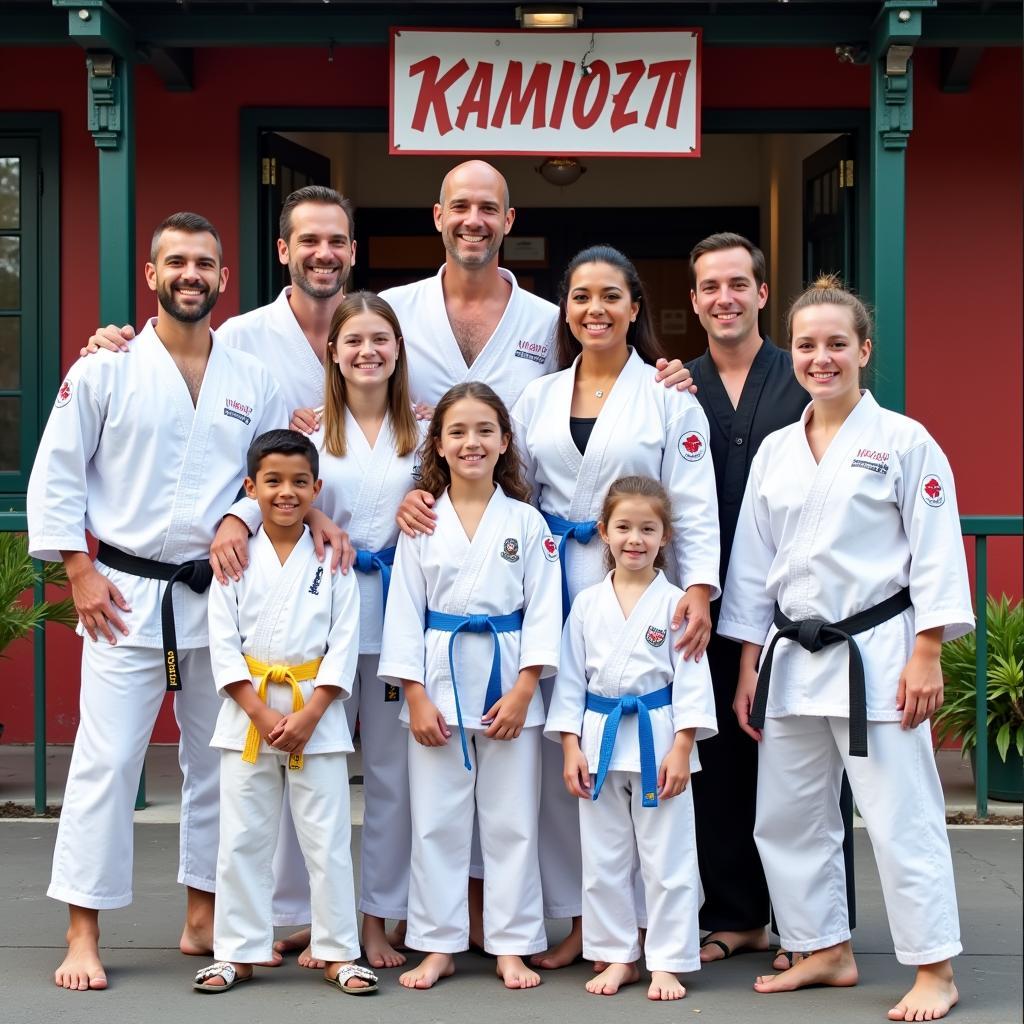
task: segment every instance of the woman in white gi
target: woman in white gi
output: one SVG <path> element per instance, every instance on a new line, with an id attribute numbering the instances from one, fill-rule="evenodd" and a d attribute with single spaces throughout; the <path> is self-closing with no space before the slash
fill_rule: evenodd
<path id="1" fill-rule="evenodd" d="M 942 791 L 932 754 L 928 720 L 943 701 L 940 644 L 972 630 L 973 617 L 951 470 L 943 453 L 920 423 L 880 408 L 858 379 L 871 354 L 871 322 L 864 305 L 833 278 L 824 278 L 797 299 L 788 315 L 795 376 L 813 398 L 801 421 L 767 437 L 753 462 L 742 506 L 718 631 L 744 643 L 734 709 L 742 727 L 760 742 L 755 835 L 785 948 L 814 953 L 783 974 L 756 979 L 758 992 L 786 991 L 814 984 L 849 986 L 859 979 L 847 928 L 839 787 L 844 766 L 873 845 L 897 959 L 918 969 L 913 987 L 888 1014 L 890 1020 L 927 1021 L 943 1017 L 958 999 L 950 959 L 962 950 Z"/>
<path id="2" fill-rule="evenodd" d="M 497 957 L 497 972 L 508 988 L 532 988 L 541 981 L 521 958 L 546 948 L 537 847 L 541 729 L 545 716 L 537 685 L 541 675 L 551 675 L 557 666 L 561 624 L 557 547 L 538 512 L 524 501 L 529 496 L 505 407 L 488 385 L 469 381 L 450 389 L 436 407 L 421 452 L 421 484 L 436 498 L 437 525 L 432 535 L 400 536 L 385 618 L 380 678 L 405 688 L 406 704 L 401 716 L 409 725 L 409 774 L 413 838 L 406 945 L 428 953 L 418 966 L 400 976 L 404 987 L 424 990 L 454 972 L 453 954 L 469 948 L 468 875 L 475 810 L 484 864 L 484 947 Z"/>
<path id="3" fill-rule="evenodd" d="M 672 507 L 663 487 L 651 478 L 631 476 L 612 483 L 597 525 L 611 571 L 601 582 L 582 591 L 573 604 L 563 636 L 561 659 L 544 733 L 563 745 L 565 787 L 578 799 L 583 868 L 583 956 L 608 965 L 585 986 L 593 994 L 609 995 L 640 979 L 638 928 L 631 877 L 634 848 L 639 854 L 648 921 L 644 955 L 651 977 L 648 998 L 673 1001 L 687 994 L 675 973 L 700 970 L 698 913 L 701 900 L 689 775 L 700 768 L 694 743 L 718 732 L 708 662 L 684 659 L 671 642 L 670 623 L 683 592 L 660 571 L 672 532 Z"/>
<path id="4" fill-rule="evenodd" d="M 599 582 L 604 574 L 601 547 L 593 539 L 604 495 L 612 481 L 627 475 L 645 475 L 662 481 L 673 507 L 672 535 L 666 550 L 666 575 L 684 591 L 670 625 L 674 631 L 685 618 L 688 622 L 680 641 L 684 658 L 700 658 L 710 638 L 710 602 L 719 595 L 719 534 L 716 490 L 706 415 L 691 393 L 668 390 L 656 382 L 651 369 L 661 354 L 641 280 L 632 262 L 616 249 L 602 245 L 583 250 L 570 261 L 562 281 L 557 342 L 560 371 L 530 383 L 512 410 L 513 428 L 521 446 L 536 503 L 561 542 L 563 618 L 578 592 Z M 566 966 L 579 957 L 582 948 L 580 859 L 576 801 L 570 799 L 563 784 L 561 755 L 556 747 L 544 744 L 540 858 L 547 918 L 574 918 L 569 937 L 532 962 L 548 970 Z M 550 704 L 551 684 L 543 684 L 545 704 Z"/>

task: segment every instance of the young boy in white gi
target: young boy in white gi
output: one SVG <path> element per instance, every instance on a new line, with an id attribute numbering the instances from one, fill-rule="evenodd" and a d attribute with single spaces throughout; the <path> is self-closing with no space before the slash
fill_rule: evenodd
<path id="1" fill-rule="evenodd" d="M 324 978 L 350 995 L 376 991 L 377 976 L 352 962 L 359 956 L 350 847 L 350 815 L 346 754 L 353 749 L 342 702 L 349 695 L 358 655 L 359 597 L 354 576 L 329 572 L 316 558 L 312 540 L 302 521 L 320 488 L 317 450 L 302 433 L 276 429 L 258 437 L 249 450 L 246 493 L 258 501 L 264 522 L 250 545 L 251 564 L 241 580 L 213 586 L 209 604 L 212 663 L 216 687 L 224 698 L 211 745 L 221 749 L 221 828 L 217 872 L 218 897 L 214 922 L 214 952 L 218 962 L 196 973 L 194 988 L 219 994 L 252 977 L 253 965 L 272 959 L 273 942 L 271 868 L 284 795 L 288 801 L 309 875 L 312 897 L 312 954 L 326 962 Z"/>

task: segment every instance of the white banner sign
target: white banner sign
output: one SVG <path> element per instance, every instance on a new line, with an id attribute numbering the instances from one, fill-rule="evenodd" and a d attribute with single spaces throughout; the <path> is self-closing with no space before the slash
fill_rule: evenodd
<path id="1" fill-rule="evenodd" d="M 470 154 L 695 157 L 700 155 L 700 30 L 528 31 L 392 29 L 391 38 L 390 154 Z"/>

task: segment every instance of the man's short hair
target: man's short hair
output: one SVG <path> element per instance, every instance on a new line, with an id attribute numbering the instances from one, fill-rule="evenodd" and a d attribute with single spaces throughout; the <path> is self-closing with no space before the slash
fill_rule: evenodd
<path id="1" fill-rule="evenodd" d="M 319 457 L 317 449 L 310 439 L 303 433 L 288 429 L 275 429 L 261 434 L 254 439 L 247 452 L 247 476 L 255 481 L 257 473 L 264 458 L 271 454 L 298 455 L 305 457 L 309 463 L 314 478 L 319 478 Z"/>
<path id="2" fill-rule="evenodd" d="M 737 248 L 743 248 L 750 254 L 755 282 L 759 290 L 767 279 L 766 262 L 763 252 L 748 239 L 738 233 L 722 232 L 709 236 L 697 243 L 691 251 L 689 259 L 692 287 L 697 288 L 696 263 L 701 256 L 713 252 Z"/>
<path id="3" fill-rule="evenodd" d="M 292 215 L 295 208 L 304 203 L 315 203 L 336 205 L 346 214 L 350 240 L 355 236 L 354 214 L 354 206 L 351 200 L 330 187 L 319 185 L 309 185 L 294 191 L 286 198 L 280 214 L 279 225 L 279 237 L 288 243 L 292 232 Z"/>
<path id="4" fill-rule="evenodd" d="M 182 211 L 171 215 L 164 219 L 155 229 L 152 237 L 150 255 L 150 262 L 156 264 L 161 236 L 166 230 L 175 230 L 193 234 L 210 233 L 216 241 L 218 259 L 218 263 L 223 264 L 223 249 L 219 233 L 212 223 L 201 215 L 193 212 Z"/>

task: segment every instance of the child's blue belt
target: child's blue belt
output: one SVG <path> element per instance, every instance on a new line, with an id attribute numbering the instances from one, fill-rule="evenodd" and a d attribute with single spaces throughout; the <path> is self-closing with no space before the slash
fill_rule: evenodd
<path id="1" fill-rule="evenodd" d="M 643 797 L 642 803 L 645 808 L 658 806 L 657 791 L 658 767 L 656 763 L 651 721 L 649 711 L 670 705 L 672 701 L 672 685 L 659 690 L 640 695 L 626 695 L 619 698 L 606 697 L 591 693 L 587 694 L 586 705 L 587 709 L 607 716 L 603 730 L 597 775 L 592 799 L 597 800 L 608 771 L 622 715 L 639 714 L 638 727 Z"/>
<path id="2" fill-rule="evenodd" d="M 463 616 L 439 612 L 428 608 L 425 617 L 425 628 L 451 633 L 448 648 L 448 657 L 465 768 L 470 771 L 471 767 L 458 693 L 453 653 L 455 640 L 460 632 L 484 633 L 489 631 L 492 635 L 493 651 L 492 662 L 482 714 L 492 707 L 502 695 L 501 676 L 501 661 L 498 640 L 498 633 L 521 631 L 524 613 L 521 609 L 505 615 L 475 615 Z"/>
<path id="3" fill-rule="evenodd" d="M 383 602 L 383 607 L 386 608 L 391 572 L 396 552 L 396 547 L 392 546 L 375 552 L 361 550 L 357 551 L 354 566 L 355 570 L 364 574 L 379 572 L 381 576 Z"/>
<path id="4" fill-rule="evenodd" d="M 562 592 L 562 607 L 563 623 L 567 619 L 570 607 L 565 550 L 567 541 L 571 538 L 584 545 L 588 544 L 597 532 L 597 520 L 574 522 L 542 511 L 543 518 L 552 532 L 560 537 L 558 552 L 560 564 Z"/>

